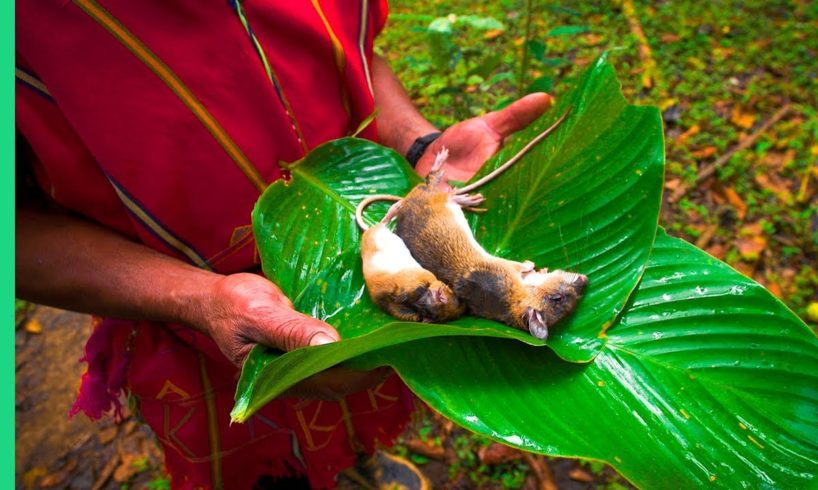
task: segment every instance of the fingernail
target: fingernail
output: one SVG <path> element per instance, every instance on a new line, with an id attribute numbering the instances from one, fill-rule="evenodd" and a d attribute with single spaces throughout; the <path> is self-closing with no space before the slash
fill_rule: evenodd
<path id="1" fill-rule="evenodd" d="M 326 334 L 322 332 L 319 332 L 311 337 L 309 345 L 311 346 L 315 346 L 327 344 L 335 342 L 335 339 Z"/>

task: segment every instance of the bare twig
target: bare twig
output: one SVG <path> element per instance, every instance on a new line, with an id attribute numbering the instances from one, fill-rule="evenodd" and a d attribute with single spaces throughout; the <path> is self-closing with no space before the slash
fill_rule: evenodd
<path id="1" fill-rule="evenodd" d="M 721 167 L 731 159 L 733 155 L 750 147 L 774 125 L 786 116 L 790 112 L 792 108 L 791 104 L 786 103 L 767 120 L 753 133 L 741 141 L 716 160 L 702 167 L 699 171 L 697 176 L 696 183 L 699 183 L 713 175 L 717 168 Z M 670 202 L 675 202 L 686 193 L 688 189 L 686 185 L 682 184 L 668 198 Z"/>
<path id="2" fill-rule="evenodd" d="M 532 470 L 538 481 L 538 490 L 558 490 L 558 485 L 557 485 L 552 472 L 544 457 L 542 456 L 526 452 L 523 452 L 523 456 L 526 462 Z"/>
<path id="3" fill-rule="evenodd" d="M 121 458 L 120 457 L 119 446 L 110 459 L 106 464 L 93 486 L 92 485 L 91 490 L 99 490 L 104 487 L 113 474 L 119 463 Z M 119 445 L 121 445 L 120 441 Z"/>
<path id="4" fill-rule="evenodd" d="M 406 445 L 409 450 L 416 454 L 430 458 L 442 461 L 446 459 L 446 453 L 445 448 L 433 445 L 417 439 L 411 439 L 406 442 Z"/>

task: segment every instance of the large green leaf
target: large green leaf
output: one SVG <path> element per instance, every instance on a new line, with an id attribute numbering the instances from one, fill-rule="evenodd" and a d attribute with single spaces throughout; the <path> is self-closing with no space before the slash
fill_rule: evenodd
<path id="1" fill-rule="evenodd" d="M 689 244 L 660 232 L 644 278 L 617 324 L 610 329 L 603 352 L 587 365 L 566 363 L 551 354 L 513 342 L 479 338 L 451 338 L 440 341 L 418 341 L 380 350 L 358 360 L 359 367 L 392 364 L 410 388 L 431 406 L 464 427 L 521 448 L 551 455 L 584 457 L 606 461 L 637 485 L 649 488 L 689 488 L 710 483 L 726 488 L 818 488 L 818 340 L 809 328 L 761 286 Z"/>
<path id="2" fill-rule="evenodd" d="M 600 58 L 556 108 L 522 132 L 485 166 L 487 171 L 511 156 L 570 107 L 572 112 L 561 126 L 510 170 L 481 190 L 488 198 L 488 212 L 472 220 L 480 242 L 497 255 L 517 260 L 532 259 L 541 267 L 561 267 L 586 273 L 591 281 L 587 293 L 574 314 L 555 329 L 548 343 L 564 359 L 587 362 L 601 349 L 601 331 L 615 319 L 641 275 L 652 244 L 659 208 L 663 160 L 660 116 L 655 109 L 628 106 L 622 96 L 612 68 Z M 468 334 L 518 338 L 536 346 L 542 343 L 497 323 L 467 317 L 444 329 L 428 325 L 406 328 L 376 308 L 365 293 L 359 255 L 359 234 L 353 219 L 354 206 L 367 195 L 377 193 L 404 195 L 419 179 L 395 152 L 363 140 L 347 138 L 326 143 L 292 166 L 290 182 L 272 184 L 259 200 L 253 214 L 253 224 L 265 274 L 282 288 L 299 310 L 335 325 L 344 339 L 335 345 L 284 354 L 257 347 L 250 355 L 238 391 L 234 417 L 239 420 L 296 382 L 330 366 L 396 342 L 428 337 Z M 382 214 L 386 206 L 372 206 L 368 218 Z M 350 346 L 350 339 L 369 333 Z M 308 361 L 314 355 L 322 362 Z M 403 328 L 399 337 L 392 333 Z"/>
<path id="3" fill-rule="evenodd" d="M 404 160 L 393 151 L 363 140 L 348 138 L 324 144 L 306 158 L 288 167 L 292 177 L 289 182 L 277 182 L 269 187 L 258 202 L 253 214 L 255 232 L 265 275 L 279 285 L 298 309 L 335 326 L 343 336 L 343 341 L 319 347 L 300 349 L 285 354 L 260 346 L 253 349 L 244 364 L 233 411 L 234 420 L 243 421 L 264 404 L 297 382 L 343 361 L 378 348 L 420 338 L 463 335 L 492 336 L 519 340 L 532 345 L 544 345 L 541 341 L 521 331 L 490 321 L 474 318 L 462 319 L 447 326 L 398 322 L 374 305 L 365 291 L 361 268 L 359 231 L 353 217 L 356 204 L 369 194 L 393 193 L 403 195 L 420 180 Z M 367 211 L 367 218 L 385 212 L 386 206 L 375 206 Z"/>
<path id="4" fill-rule="evenodd" d="M 562 97 L 555 108 L 506 147 L 485 166 L 478 178 L 515 154 L 521 147 L 570 108 L 572 112 L 562 125 L 531 151 L 524 165 L 514 166 L 482 189 L 489 212 L 471 219 L 478 240 L 490 253 L 515 260 L 530 259 L 538 265 L 581 272 L 589 276 L 589 287 L 574 313 L 553 329 L 548 343 L 560 357 L 572 361 L 590 361 L 601 347 L 600 328 L 609 326 L 621 310 L 643 271 L 653 242 L 660 207 L 664 158 L 661 119 L 657 108 L 630 106 L 622 96 L 613 69 L 602 57 L 587 71 L 576 88 Z"/>

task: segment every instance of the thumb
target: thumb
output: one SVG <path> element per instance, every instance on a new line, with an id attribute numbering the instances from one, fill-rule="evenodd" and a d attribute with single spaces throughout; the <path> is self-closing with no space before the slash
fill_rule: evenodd
<path id="1" fill-rule="evenodd" d="M 538 118 L 551 106 L 553 99 L 549 94 L 539 92 L 527 95 L 519 99 L 503 109 L 485 114 L 482 118 L 484 122 L 503 138 L 508 136 L 517 131 L 522 130 Z"/>
<path id="2" fill-rule="evenodd" d="M 286 351 L 290 351 L 301 347 L 321 345 L 340 340 L 340 335 L 332 326 L 322 321 L 288 308 L 281 308 L 270 315 L 268 319 L 259 326 L 258 336 L 256 340 L 260 343 Z"/>

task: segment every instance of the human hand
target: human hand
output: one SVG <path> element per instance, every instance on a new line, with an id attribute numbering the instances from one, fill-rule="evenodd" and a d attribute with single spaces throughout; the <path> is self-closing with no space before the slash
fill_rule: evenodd
<path id="1" fill-rule="evenodd" d="M 471 178 L 489 158 L 499 150 L 505 138 L 526 127 L 544 113 L 551 105 L 553 98 L 546 93 L 534 93 L 521 98 L 503 109 L 463 121 L 448 128 L 426 150 L 415 168 L 422 177 L 428 174 L 437 153 L 443 146 L 449 149 L 449 157 L 444 167 L 445 178 L 465 182 Z"/>
<path id="2" fill-rule="evenodd" d="M 220 276 L 214 280 L 193 323 L 211 336 L 227 358 L 239 366 L 253 346 L 258 343 L 282 350 L 289 351 L 300 347 L 320 345 L 340 340 L 340 336 L 334 328 L 326 323 L 296 311 L 291 302 L 276 285 L 259 275 L 247 273 Z M 336 399 L 379 383 L 392 372 L 387 367 L 367 372 L 355 371 L 340 367 L 335 367 L 306 379 L 288 391 L 287 395 L 309 398 Z"/>

